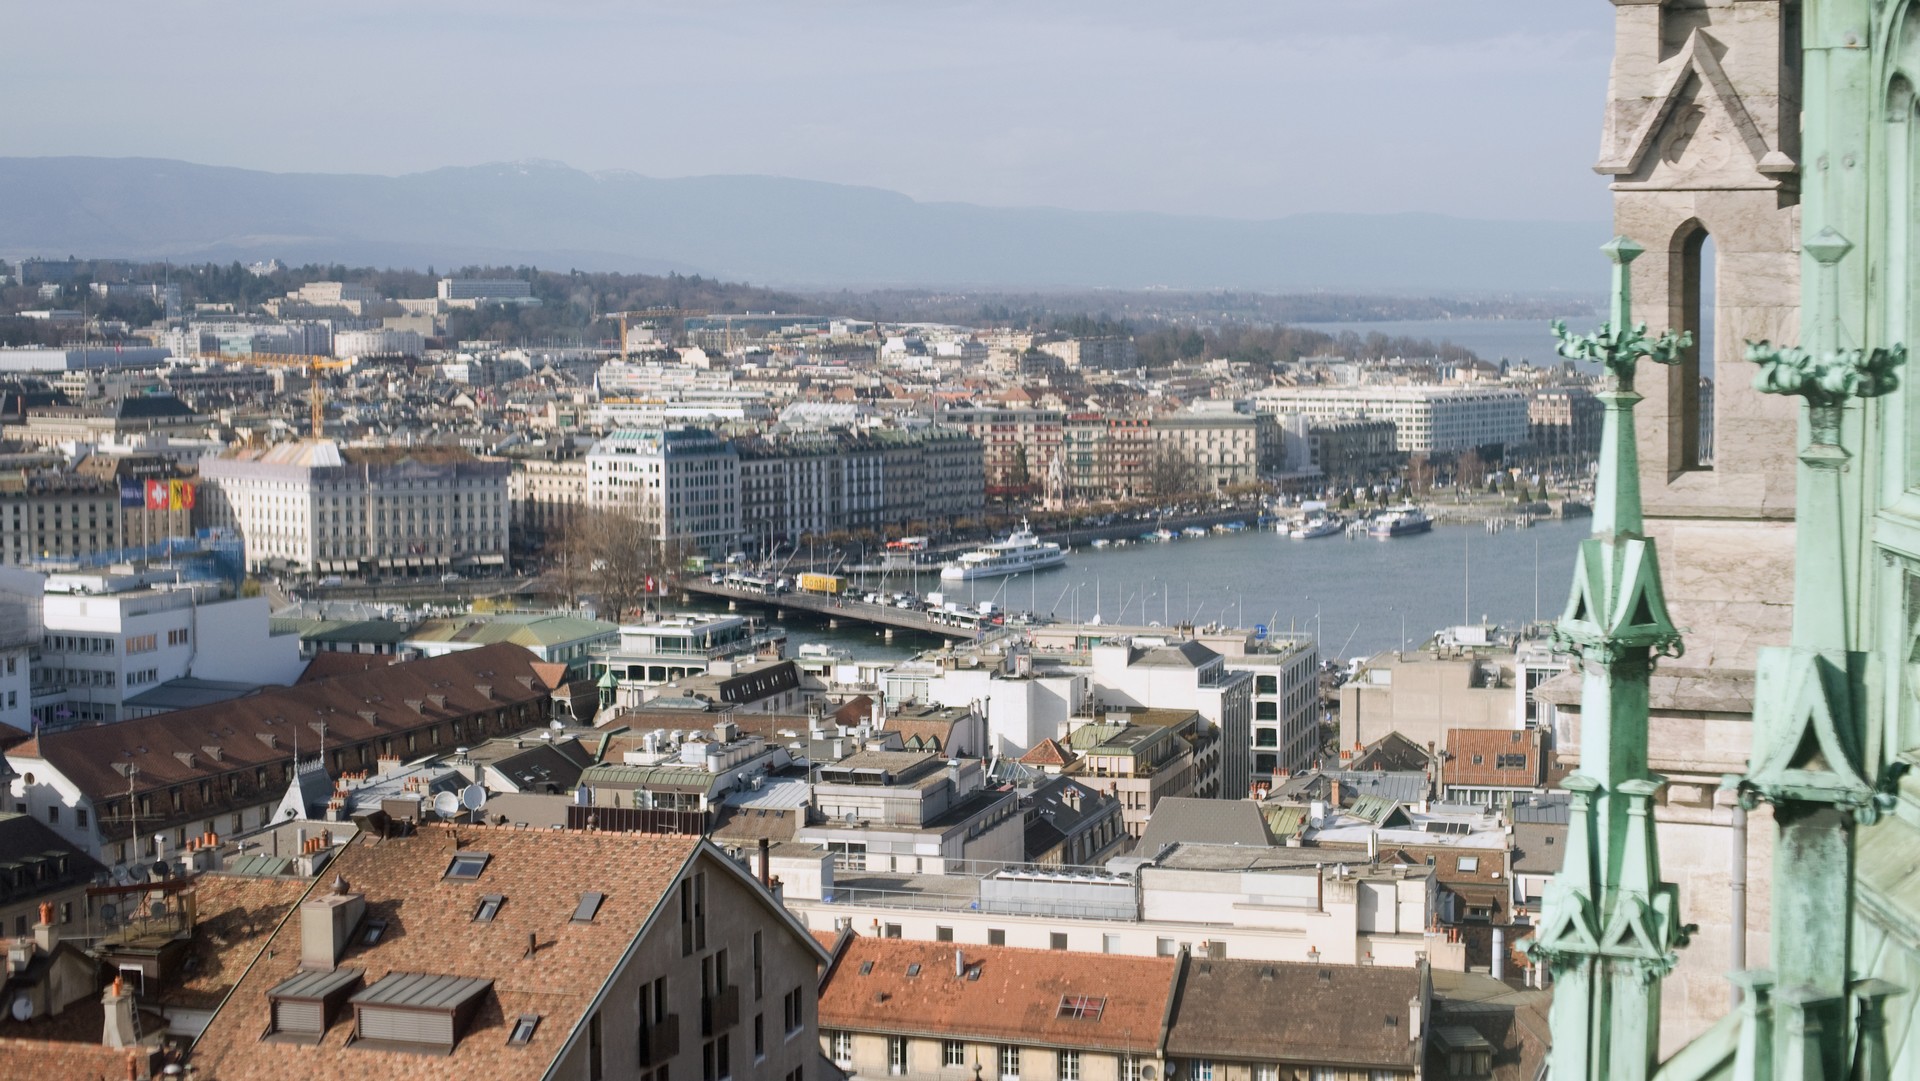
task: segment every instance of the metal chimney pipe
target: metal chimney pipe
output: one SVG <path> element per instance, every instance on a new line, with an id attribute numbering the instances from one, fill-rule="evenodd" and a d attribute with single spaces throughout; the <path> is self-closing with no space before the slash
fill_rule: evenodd
<path id="1" fill-rule="evenodd" d="M 761 885 L 767 889 L 771 890 L 770 857 L 770 840 L 763 836 L 759 841 L 758 849 L 759 861 L 759 876 Z"/>
<path id="2" fill-rule="evenodd" d="M 1504 980 L 1507 956 L 1507 939 L 1505 926 L 1495 926 L 1492 931 L 1492 942 L 1491 975 L 1495 980 Z"/>

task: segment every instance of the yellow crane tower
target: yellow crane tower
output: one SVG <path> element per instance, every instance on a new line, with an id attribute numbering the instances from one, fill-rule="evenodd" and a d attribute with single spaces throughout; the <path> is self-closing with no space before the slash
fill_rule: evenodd
<path id="1" fill-rule="evenodd" d="M 324 412 L 325 394 L 318 373 L 323 370 L 351 368 L 353 364 L 352 360 L 321 356 L 278 354 L 259 354 L 231 355 L 202 353 L 200 358 L 227 363 L 283 367 L 300 367 L 305 369 L 309 380 L 309 393 L 311 436 L 315 441 L 324 437 Z"/>
<path id="2" fill-rule="evenodd" d="M 637 310 L 608 313 L 606 317 L 618 320 L 620 328 L 619 358 L 624 362 L 628 359 L 628 334 L 629 320 L 644 324 L 709 315 L 707 310 L 666 307 L 657 307 Z"/>

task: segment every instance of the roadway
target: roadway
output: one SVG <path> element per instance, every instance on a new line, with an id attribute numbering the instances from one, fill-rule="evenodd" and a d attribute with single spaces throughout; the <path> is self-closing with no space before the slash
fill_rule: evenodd
<path id="1" fill-rule="evenodd" d="M 767 607 L 810 612 L 832 620 L 853 620 L 890 628 L 915 631 L 941 636 L 958 641 L 972 640 L 975 633 L 969 629 L 938 621 L 925 611 L 871 603 L 853 598 L 802 592 L 770 594 L 760 590 L 712 583 L 704 578 L 685 578 L 676 585 L 681 592 L 715 597 Z M 990 636 L 1002 629 L 989 627 Z"/>

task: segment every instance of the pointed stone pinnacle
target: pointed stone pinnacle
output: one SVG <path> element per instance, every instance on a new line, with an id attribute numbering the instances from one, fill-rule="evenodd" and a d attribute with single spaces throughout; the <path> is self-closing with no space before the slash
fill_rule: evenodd
<path id="1" fill-rule="evenodd" d="M 1832 266 L 1852 250 L 1853 244 L 1831 227 L 1827 227 L 1803 243 L 1804 250 L 1823 266 Z"/>

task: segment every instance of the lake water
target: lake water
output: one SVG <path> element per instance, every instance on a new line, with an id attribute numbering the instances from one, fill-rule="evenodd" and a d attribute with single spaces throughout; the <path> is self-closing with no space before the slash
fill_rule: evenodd
<path id="1" fill-rule="evenodd" d="M 1477 526 L 1438 526 L 1429 534 L 1383 541 L 1338 536 L 1297 542 L 1268 530 L 1107 549 L 1077 548 L 1063 567 L 1006 578 L 965 583 L 946 591 L 950 598 L 969 603 L 991 600 L 1015 611 L 1032 610 L 1071 620 L 1090 620 L 1097 612 L 1105 623 L 1220 622 L 1242 626 L 1262 624 L 1277 632 L 1319 633 L 1323 657 L 1348 658 L 1392 650 L 1404 637 L 1411 648 L 1444 627 L 1487 619 L 1509 629 L 1559 614 L 1568 593 L 1577 543 L 1589 534 L 1590 519 L 1573 519 L 1489 534 Z M 849 625 L 834 630 L 790 610 L 783 620 L 794 649 L 805 642 L 826 642 L 849 649 L 858 659 L 903 658 L 940 642 L 929 636 L 897 635 L 891 644 L 875 629 Z M 916 584 L 894 575 L 885 589 L 940 590 L 938 578 L 924 575 Z"/>

